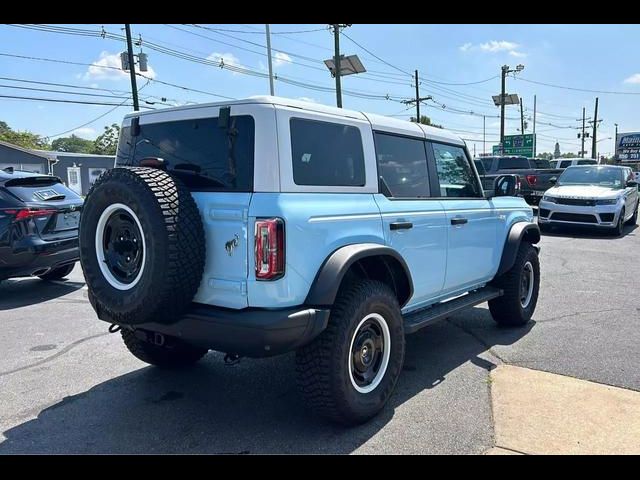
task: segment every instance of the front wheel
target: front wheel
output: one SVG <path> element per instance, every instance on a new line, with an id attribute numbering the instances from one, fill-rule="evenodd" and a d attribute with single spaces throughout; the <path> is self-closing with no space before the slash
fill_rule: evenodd
<path id="1" fill-rule="evenodd" d="M 353 283 L 340 292 L 332 311 L 327 328 L 311 343 L 296 351 L 296 364 L 299 388 L 310 406 L 318 414 L 330 420 L 347 425 L 360 424 L 375 416 L 383 407 L 393 392 L 404 362 L 405 342 L 402 316 L 396 296 L 388 286 L 380 282 L 367 280 Z"/>
<path id="2" fill-rule="evenodd" d="M 635 225 L 637 224 L 638 216 L 638 208 L 639 204 L 637 203 L 632 216 L 626 223 L 626 225 Z"/>
<path id="3" fill-rule="evenodd" d="M 489 309 L 494 320 L 501 326 L 521 326 L 530 321 L 536 306 L 539 292 L 540 272 L 538 255 L 536 249 L 529 243 L 523 242 L 520 246 L 514 265 L 510 270 L 494 280 L 492 284 L 505 292 L 502 296 L 489 301 Z"/>
<path id="4" fill-rule="evenodd" d="M 625 215 L 625 211 L 624 207 L 621 211 L 619 216 L 617 225 L 612 229 L 612 235 L 616 237 L 621 237 L 623 234 L 624 226 L 625 222 L 624 219 Z"/>

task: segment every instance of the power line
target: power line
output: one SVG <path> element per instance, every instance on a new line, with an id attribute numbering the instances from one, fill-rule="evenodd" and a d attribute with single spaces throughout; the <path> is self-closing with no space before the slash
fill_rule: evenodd
<path id="1" fill-rule="evenodd" d="M 57 99 L 46 98 L 32 97 L 12 96 L 6 95 L 0 95 L 0 98 L 30 100 L 45 101 L 57 103 L 61 103 L 84 104 L 93 105 L 116 106 L 122 106 L 119 104 L 110 103 L 102 102 L 96 102 L 75 100 Z M 153 110 L 153 108 L 145 106 L 141 108 L 145 108 Z M 134 106 L 132 105 L 125 105 L 128 106 Z"/>
<path id="2" fill-rule="evenodd" d="M 342 30 L 341 34 L 348 39 L 357 46 L 377 59 L 383 63 L 413 78 L 413 75 L 394 65 L 384 60 L 370 51 L 359 43 L 354 40 L 343 31 Z"/>
<path id="3" fill-rule="evenodd" d="M 550 87 L 583 92 L 605 94 L 628 95 L 640 95 L 640 92 L 630 92 L 612 91 L 596 90 L 579 88 L 575 87 L 571 87 L 535 81 L 519 77 L 518 79 L 526 82 Z"/>

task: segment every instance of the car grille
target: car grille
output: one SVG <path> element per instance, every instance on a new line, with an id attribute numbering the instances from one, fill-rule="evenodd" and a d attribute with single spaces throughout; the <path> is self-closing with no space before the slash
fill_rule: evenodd
<path id="1" fill-rule="evenodd" d="M 578 206 L 596 206 L 596 201 L 592 199 L 584 199 L 562 198 L 557 198 L 557 202 L 558 204 Z"/>
<path id="2" fill-rule="evenodd" d="M 548 217 L 550 212 L 550 210 L 541 208 L 539 211 L 539 216 L 544 217 Z"/>
<path id="3" fill-rule="evenodd" d="M 615 213 L 600 213 L 599 215 L 602 222 L 613 222 Z"/>
<path id="4" fill-rule="evenodd" d="M 563 213 L 557 212 L 553 213 L 551 219 L 559 221 L 579 222 L 586 223 L 597 223 L 597 218 L 593 215 L 583 214 Z"/>

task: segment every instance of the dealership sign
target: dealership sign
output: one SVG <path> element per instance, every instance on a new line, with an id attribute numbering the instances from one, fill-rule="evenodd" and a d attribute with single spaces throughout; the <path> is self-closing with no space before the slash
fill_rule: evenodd
<path id="1" fill-rule="evenodd" d="M 640 132 L 634 132 L 630 133 L 621 133 L 616 136 L 616 157 L 622 162 L 636 162 L 640 161 Z"/>

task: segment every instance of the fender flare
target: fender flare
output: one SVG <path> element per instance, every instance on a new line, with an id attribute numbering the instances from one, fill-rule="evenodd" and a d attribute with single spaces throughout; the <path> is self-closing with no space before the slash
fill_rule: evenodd
<path id="1" fill-rule="evenodd" d="M 539 252 L 539 248 L 536 244 L 540 241 L 540 230 L 538 225 L 534 222 L 521 221 L 514 223 L 511 227 L 505 243 L 499 267 L 496 276 L 500 276 L 510 270 L 514 265 L 519 248 L 523 240 L 530 242 Z"/>
<path id="2" fill-rule="evenodd" d="M 399 301 L 402 308 L 413 295 L 413 284 L 410 271 L 405 261 L 397 251 L 387 246 L 371 243 L 345 245 L 330 254 L 318 272 L 310 289 L 305 302 L 306 305 L 331 306 L 335 302 L 341 283 L 349 269 L 354 263 L 364 258 L 377 256 L 388 257 L 390 261 L 398 263 L 407 279 L 408 291 Z"/>

